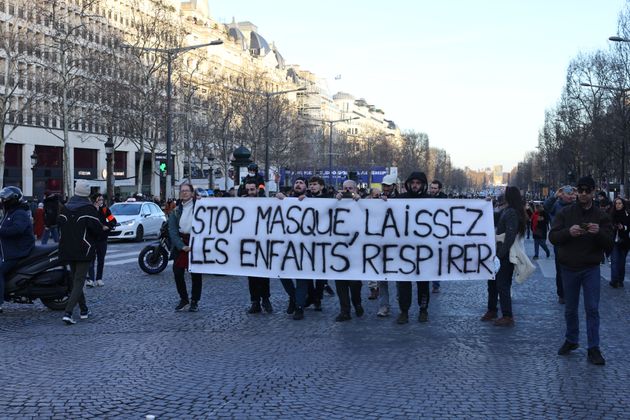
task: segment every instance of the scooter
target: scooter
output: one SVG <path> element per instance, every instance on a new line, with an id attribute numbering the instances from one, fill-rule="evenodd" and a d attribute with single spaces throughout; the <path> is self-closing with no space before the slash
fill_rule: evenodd
<path id="1" fill-rule="evenodd" d="M 164 222 L 160 231 L 159 241 L 143 248 L 138 257 L 138 263 L 141 269 L 148 274 L 157 274 L 163 271 L 167 267 L 170 256 L 170 251 L 171 245 L 169 236 L 167 223 Z"/>
<path id="2" fill-rule="evenodd" d="M 58 245 L 46 245 L 44 246 L 35 246 L 29 255 L 21 260 L 14 268 L 5 275 L 5 300 L 10 302 L 31 304 L 38 299 L 47 307 L 52 310 L 59 311 L 65 308 L 71 289 L 70 275 L 67 265 L 59 260 Z"/>

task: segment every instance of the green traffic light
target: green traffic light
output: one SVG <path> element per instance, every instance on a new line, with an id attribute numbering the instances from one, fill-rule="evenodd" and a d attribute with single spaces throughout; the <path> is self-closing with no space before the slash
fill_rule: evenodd
<path id="1" fill-rule="evenodd" d="M 167 163 L 162 162 L 161 164 L 160 162 L 159 168 L 161 172 L 166 172 L 167 165 L 165 164 Z"/>

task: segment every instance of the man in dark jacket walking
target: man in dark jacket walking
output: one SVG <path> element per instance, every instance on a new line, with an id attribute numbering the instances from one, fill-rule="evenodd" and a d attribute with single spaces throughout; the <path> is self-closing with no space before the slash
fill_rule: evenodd
<path id="1" fill-rule="evenodd" d="M 558 351 L 558 355 L 566 355 L 578 348 L 579 336 L 579 327 L 578 310 L 580 289 L 583 289 L 588 341 L 588 358 L 591 363 L 604 366 L 605 362 L 599 348 L 599 309 L 600 286 L 600 264 L 604 251 L 610 251 L 613 246 L 613 235 L 612 226 L 609 216 L 593 203 L 595 183 L 591 177 L 583 177 L 577 183 L 578 199 L 576 203 L 564 208 L 555 216 L 549 236 L 550 241 L 558 248 L 558 259 L 562 273 L 565 301 L 566 340 Z"/>
<path id="2" fill-rule="evenodd" d="M 5 274 L 15 267 L 19 261 L 30 253 L 34 246 L 34 238 L 32 230 L 31 214 L 27 203 L 23 201 L 23 196 L 21 190 L 16 187 L 10 186 L 3 188 L 0 192 L 0 201 L 4 210 L 4 215 L 0 222 L 0 314 L 3 310 Z"/>
<path id="3" fill-rule="evenodd" d="M 427 193 L 427 176 L 422 172 L 412 172 L 405 182 L 406 192 L 398 196 L 398 198 L 414 199 L 427 198 L 431 197 Z M 398 282 L 400 315 L 397 319 L 397 324 L 404 324 L 408 322 L 408 312 L 411 305 L 412 282 L 408 281 Z M 420 308 L 418 322 L 428 322 L 428 309 L 430 293 L 429 292 L 429 281 L 419 281 L 417 284 L 417 290 L 418 304 Z"/>
<path id="4" fill-rule="evenodd" d="M 102 232 L 103 228 L 98 215 L 98 211 L 89 198 L 90 192 L 90 187 L 88 182 L 84 180 L 77 180 L 75 187 L 75 194 L 64 207 L 58 219 L 60 231 L 59 253 L 60 259 L 70 265 L 72 284 L 72 291 L 67 303 L 64 315 L 62 319 L 66 324 L 71 325 L 77 323 L 73 318 L 74 308 L 78 302 L 80 309 L 80 319 L 88 319 L 89 312 L 83 290 L 87 273 L 95 255 L 97 239 Z"/>

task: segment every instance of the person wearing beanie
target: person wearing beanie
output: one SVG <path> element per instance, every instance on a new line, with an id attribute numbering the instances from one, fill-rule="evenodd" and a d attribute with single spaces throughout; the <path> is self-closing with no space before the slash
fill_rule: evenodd
<path id="1" fill-rule="evenodd" d="M 610 217 L 601 209 L 593 203 L 595 181 L 588 175 L 577 182 L 578 201 L 562 209 L 553 220 L 549 237 L 550 241 L 558 250 L 558 260 L 562 274 L 565 302 L 565 320 L 566 326 L 565 341 L 558 351 L 558 355 L 566 355 L 579 347 L 579 319 L 578 314 L 580 291 L 584 292 L 584 306 L 586 314 L 586 324 L 589 362 L 596 365 L 604 365 L 605 361 L 600 351 L 599 328 L 600 263 L 604 252 L 613 250 L 613 229 Z"/>
<path id="2" fill-rule="evenodd" d="M 59 253 L 60 259 L 70 265 L 72 284 L 72 291 L 67 303 L 64 315 L 62 319 L 66 324 L 71 325 L 76 323 L 73 317 L 74 309 L 78 302 L 80 309 L 80 319 L 87 319 L 90 313 L 88 309 L 83 291 L 85 279 L 91 263 L 95 257 L 96 243 L 103 230 L 103 226 L 100 221 L 97 209 L 89 198 L 90 192 L 90 184 L 85 180 L 77 180 L 75 187 L 75 194 L 64 206 L 58 219 L 58 223 L 60 230 Z"/>

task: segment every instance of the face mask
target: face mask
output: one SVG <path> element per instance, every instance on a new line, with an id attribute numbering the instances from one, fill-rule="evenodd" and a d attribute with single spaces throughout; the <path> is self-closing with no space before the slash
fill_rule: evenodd
<path id="1" fill-rule="evenodd" d="M 248 172 L 248 175 L 250 176 L 254 176 L 257 174 L 254 172 L 250 172 L 252 171 Z"/>

